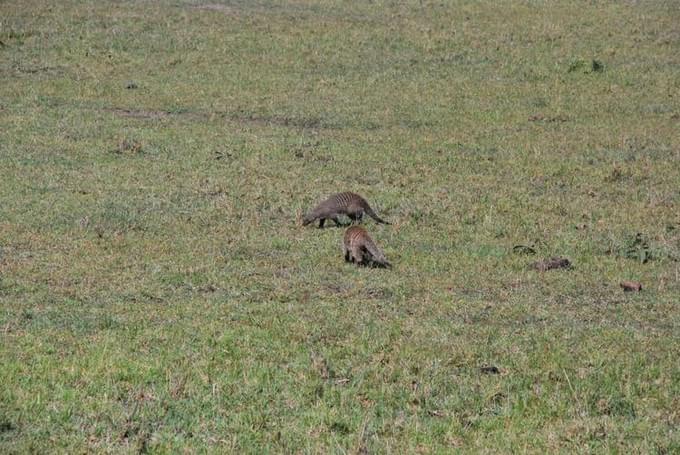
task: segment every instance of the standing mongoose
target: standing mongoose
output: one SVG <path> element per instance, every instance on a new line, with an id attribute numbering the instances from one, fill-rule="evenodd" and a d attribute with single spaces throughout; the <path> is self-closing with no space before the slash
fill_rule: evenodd
<path id="1" fill-rule="evenodd" d="M 363 227 L 357 226 L 352 226 L 346 230 L 343 242 L 343 249 L 344 257 L 346 262 L 353 262 L 359 265 L 370 265 L 382 267 L 391 267 L 391 265 L 387 260 L 383 252 L 379 249 Z"/>
<path id="2" fill-rule="evenodd" d="M 330 219 L 334 221 L 337 226 L 342 226 L 337 216 L 345 214 L 351 219 L 352 223 L 356 222 L 360 223 L 365 212 L 377 222 L 385 224 L 391 224 L 380 218 L 372 209 L 366 200 L 361 196 L 352 192 L 343 192 L 331 195 L 303 217 L 303 225 L 307 225 L 319 218 L 319 228 L 323 227 L 326 219 Z"/>

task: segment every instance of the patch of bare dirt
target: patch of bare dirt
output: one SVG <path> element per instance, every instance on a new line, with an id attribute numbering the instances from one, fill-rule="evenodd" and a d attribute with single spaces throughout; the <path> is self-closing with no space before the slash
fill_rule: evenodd
<path id="1" fill-rule="evenodd" d="M 543 114 L 540 113 L 532 115 L 528 118 L 528 121 L 533 122 L 557 123 L 565 122 L 569 120 L 566 116 L 561 115 L 553 116 L 547 116 Z"/>
<path id="2" fill-rule="evenodd" d="M 198 10 L 211 11 L 219 12 L 230 15 L 237 15 L 238 13 L 234 8 L 227 5 L 219 4 L 201 4 L 197 5 L 194 5 L 190 8 Z"/>
<path id="3" fill-rule="evenodd" d="M 103 110 L 105 110 L 114 114 L 124 117 L 140 119 L 159 119 L 166 118 L 172 114 L 170 112 L 164 111 L 139 110 L 135 110 L 116 108 L 108 108 Z"/>
<path id="4" fill-rule="evenodd" d="M 571 268 L 571 264 L 569 260 L 565 258 L 559 257 L 554 257 L 547 259 L 533 263 L 531 266 L 534 269 L 543 272 L 550 270 L 557 269 L 567 269 Z"/>
<path id="5" fill-rule="evenodd" d="M 121 154 L 126 153 L 137 154 L 142 152 L 142 146 L 141 142 L 135 140 L 125 139 L 121 139 L 118 143 L 117 147 L 113 152 Z"/>
<path id="6" fill-rule="evenodd" d="M 248 124 L 262 126 L 280 126 L 301 129 L 312 129 L 316 130 L 325 129 L 335 129 L 336 127 L 325 124 L 321 119 L 312 117 L 308 118 L 298 118 L 274 115 L 258 115 L 241 112 L 205 112 L 183 111 L 174 112 L 139 109 L 111 108 L 104 108 L 103 110 L 122 117 L 152 120 L 163 119 L 171 117 L 210 118 L 216 117 L 243 124 Z"/>
<path id="7" fill-rule="evenodd" d="M 263 115 L 261 116 L 240 112 L 230 113 L 222 115 L 227 119 L 241 123 L 248 123 L 267 126 L 277 126 L 292 127 L 302 129 L 333 129 L 333 128 L 323 123 L 321 119 L 317 118 L 296 118 L 284 116 L 270 115 L 272 116 Z"/>

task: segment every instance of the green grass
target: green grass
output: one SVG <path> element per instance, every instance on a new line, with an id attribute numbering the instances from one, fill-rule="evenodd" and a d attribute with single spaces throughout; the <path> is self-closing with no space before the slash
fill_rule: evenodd
<path id="1" fill-rule="evenodd" d="M 680 151 L 680 11 L 674 2 L 501 1 L 495 2 L 165 1 L 0 1 L 0 452 L 284 452 L 335 453 L 554 452 L 675 453 L 680 451 Z M 364 223 L 395 267 L 391 270 L 360 269 L 342 262 L 340 229 L 301 228 L 298 217 L 330 193 L 345 190 L 361 192 L 392 226 Z M 574 268 L 539 273 L 528 265 L 556 254 L 569 258 Z M 643 292 L 623 294 L 619 281 L 640 280 Z M 531 246 L 536 255 L 517 254 L 515 245 Z M 499 374 L 483 374 L 483 366 L 496 366 Z"/>

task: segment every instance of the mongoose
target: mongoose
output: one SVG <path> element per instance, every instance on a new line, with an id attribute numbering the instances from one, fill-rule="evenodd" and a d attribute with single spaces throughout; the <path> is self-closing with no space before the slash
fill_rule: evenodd
<path id="1" fill-rule="evenodd" d="M 380 218 L 372 209 L 366 200 L 358 194 L 351 192 L 344 192 L 331 195 L 310 212 L 303 217 L 303 225 L 307 225 L 319 218 L 319 228 L 323 228 L 326 219 L 330 219 L 334 221 L 337 226 L 341 226 L 338 216 L 343 214 L 348 216 L 352 222 L 360 223 L 365 212 L 377 222 L 385 224 L 391 224 Z"/>
<path id="2" fill-rule="evenodd" d="M 346 230 L 343 242 L 343 249 L 344 257 L 346 262 L 353 262 L 359 265 L 370 265 L 384 267 L 391 267 L 391 265 L 387 260 L 382 251 L 379 249 L 363 227 L 357 226 L 352 226 Z"/>

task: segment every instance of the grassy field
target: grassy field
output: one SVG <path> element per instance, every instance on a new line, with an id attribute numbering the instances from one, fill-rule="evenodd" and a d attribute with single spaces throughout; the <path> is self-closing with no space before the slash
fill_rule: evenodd
<path id="1" fill-rule="evenodd" d="M 327 453 L 561 452 L 680 453 L 680 8 L 675 1 L 258 1 L 180 0 L 140 1 L 2 1 L 0 6 L 0 453 L 154 452 Z M 344 229 L 300 227 L 300 215 L 331 193 L 346 190 L 362 193 L 392 226 L 363 223 L 394 265 L 392 270 L 358 268 L 343 262 L 340 244 Z M 538 272 L 530 264 L 553 255 L 570 259 L 573 268 Z M 641 281 L 643 292 L 623 293 L 622 280 Z"/>

